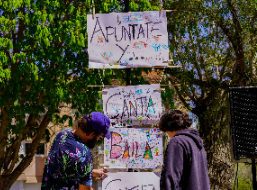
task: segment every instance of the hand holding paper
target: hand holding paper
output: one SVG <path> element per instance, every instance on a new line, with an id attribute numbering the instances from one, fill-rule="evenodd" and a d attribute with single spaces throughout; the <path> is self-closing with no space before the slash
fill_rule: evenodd
<path id="1" fill-rule="evenodd" d="M 109 172 L 105 169 L 93 169 L 92 172 L 92 176 L 97 178 L 101 180 L 102 182 L 103 180 L 103 178 L 109 176 L 105 173 Z"/>

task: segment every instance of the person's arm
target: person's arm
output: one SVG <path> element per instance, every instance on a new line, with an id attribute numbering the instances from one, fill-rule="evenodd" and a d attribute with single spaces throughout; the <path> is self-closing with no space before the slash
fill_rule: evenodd
<path id="1" fill-rule="evenodd" d="M 101 178 L 108 176 L 106 173 L 107 173 L 107 170 L 105 169 L 93 169 L 92 172 L 92 176 L 98 178 L 102 181 L 103 179 Z M 90 186 L 87 186 L 82 184 L 79 184 L 79 190 L 92 190 L 94 189 Z"/>
<path id="2" fill-rule="evenodd" d="M 80 157 L 79 161 L 77 163 L 76 169 L 77 169 L 76 173 L 77 173 L 79 180 L 79 190 L 93 190 L 91 186 L 92 186 L 92 167 L 93 169 L 92 159 L 93 158 L 89 157 L 83 156 L 85 157 Z"/>
<path id="3" fill-rule="evenodd" d="M 174 141 L 168 145 L 167 150 L 165 156 L 164 164 L 161 176 L 161 184 L 160 182 L 161 188 L 163 190 L 176 190 L 180 189 L 179 185 L 180 185 L 182 175 L 184 158 L 184 151 L 181 145 L 178 143 Z"/>
<path id="4" fill-rule="evenodd" d="M 101 180 L 102 182 L 103 180 L 103 178 L 109 176 L 105 173 L 109 172 L 105 169 L 93 169 L 92 172 L 92 176 L 97 178 Z"/>
<path id="5" fill-rule="evenodd" d="M 79 190 L 92 190 L 94 189 L 90 186 L 86 186 L 82 184 L 79 184 Z"/>

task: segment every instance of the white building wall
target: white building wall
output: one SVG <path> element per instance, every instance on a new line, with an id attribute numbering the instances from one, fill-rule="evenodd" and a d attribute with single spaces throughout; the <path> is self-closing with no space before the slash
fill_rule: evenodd
<path id="1" fill-rule="evenodd" d="M 11 190 L 41 190 L 41 183 L 25 183 L 22 181 L 16 181 L 12 186 L 10 189 Z"/>
<path id="2" fill-rule="evenodd" d="M 24 190 L 41 190 L 41 183 L 27 184 L 25 182 L 24 186 Z"/>
<path id="3" fill-rule="evenodd" d="M 16 181 L 12 186 L 10 189 L 11 190 L 24 190 L 23 185 L 23 181 Z"/>

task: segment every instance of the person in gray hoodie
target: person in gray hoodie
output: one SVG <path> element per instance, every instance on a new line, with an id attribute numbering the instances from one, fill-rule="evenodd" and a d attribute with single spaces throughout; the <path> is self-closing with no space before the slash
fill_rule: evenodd
<path id="1" fill-rule="evenodd" d="M 210 188 L 208 172 L 207 157 L 203 144 L 203 141 L 196 130 L 189 129 L 192 123 L 192 119 L 189 119 L 188 114 L 178 110 L 170 110 L 163 115 L 160 120 L 159 125 L 160 130 L 167 133 L 170 138 L 171 138 L 165 152 L 164 163 L 162 170 L 161 176 L 160 187 L 161 190 L 209 190 Z"/>

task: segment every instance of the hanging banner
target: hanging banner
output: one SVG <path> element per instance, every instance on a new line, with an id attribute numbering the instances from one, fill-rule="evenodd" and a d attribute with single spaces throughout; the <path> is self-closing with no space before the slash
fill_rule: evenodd
<path id="1" fill-rule="evenodd" d="M 162 136 L 159 129 L 153 128 L 144 129 L 134 128 L 110 128 L 111 133 L 111 137 L 109 140 L 105 138 L 104 141 L 104 154 L 105 152 L 104 160 L 104 164 L 109 166 L 109 168 L 156 168 L 158 164 L 163 164 L 163 155 Z"/>
<path id="2" fill-rule="evenodd" d="M 102 190 L 160 190 L 160 177 L 158 173 L 146 172 L 121 172 L 117 173 L 108 173 L 108 177 L 105 178 L 102 183 Z"/>
<path id="3" fill-rule="evenodd" d="M 126 127 L 127 125 L 131 126 L 135 125 L 148 124 L 158 123 L 162 112 L 161 91 L 156 89 L 160 89 L 160 84 L 153 84 L 151 85 L 125 86 L 123 86 L 112 88 L 105 88 L 102 90 L 108 92 L 102 94 L 103 104 L 103 108 L 104 112 L 111 120 L 111 125 L 114 127 Z"/>
<path id="4" fill-rule="evenodd" d="M 89 68 L 120 68 L 141 67 L 164 66 L 168 66 L 169 53 L 168 42 L 167 24 L 166 11 L 149 11 L 147 12 L 136 12 L 120 13 L 98 14 L 93 18 L 92 14 L 87 15 L 88 48 L 89 58 Z"/>

